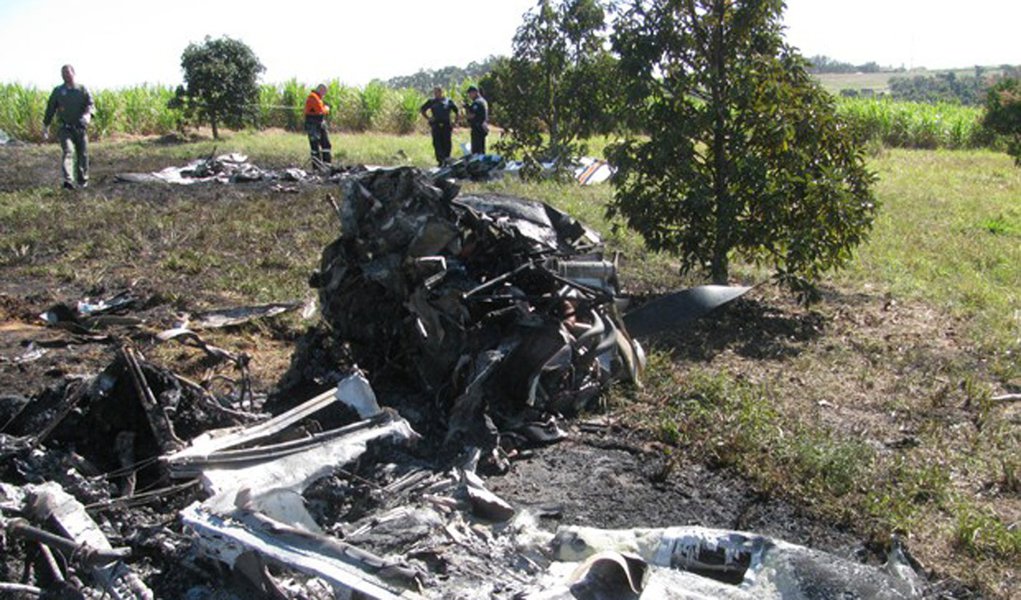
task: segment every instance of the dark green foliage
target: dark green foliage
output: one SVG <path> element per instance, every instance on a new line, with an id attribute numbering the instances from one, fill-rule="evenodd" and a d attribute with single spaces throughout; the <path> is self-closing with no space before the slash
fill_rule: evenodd
<path id="1" fill-rule="evenodd" d="M 894 99 L 907 101 L 932 103 L 939 102 L 957 102 L 967 105 L 980 105 L 988 86 L 988 80 L 983 67 L 976 67 L 974 76 L 959 76 L 953 71 L 942 72 L 931 76 L 922 76 L 894 78 L 889 80 L 890 92 Z"/>
<path id="2" fill-rule="evenodd" d="M 592 135 L 609 131 L 614 127 L 611 117 L 616 100 L 614 77 L 616 62 L 606 48 L 604 7 L 601 0 L 541 0 L 533 11 L 527 13 L 514 38 L 513 58 L 498 60 L 491 73 L 482 81 L 482 87 L 492 104 L 501 124 L 510 135 L 497 145 L 500 151 L 512 156 L 520 156 L 533 167 L 541 161 L 554 161 L 558 166 L 567 167 L 566 160 L 584 152 L 584 146 L 580 141 Z"/>
<path id="3" fill-rule="evenodd" d="M 845 124 L 836 116 L 833 98 L 812 81 L 806 70 L 806 61 L 782 41 L 781 16 L 784 4 L 781 0 L 633 0 L 621 16 L 612 42 L 620 57 L 629 126 L 648 135 L 630 138 L 611 147 L 609 157 L 619 170 L 614 180 L 615 196 L 608 212 L 623 215 L 652 248 L 677 252 L 684 272 L 706 268 L 715 283 L 727 282 L 730 256 L 736 252 L 755 262 L 773 266 L 776 279 L 810 300 L 819 274 L 844 264 L 869 232 L 877 209 L 871 187 L 875 177 L 865 167 L 863 154 Z"/>
<path id="4" fill-rule="evenodd" d="M 1014 159 L 1017 166 L 1021 166 L 1021 79 L 1002 79 L 988 91 L 985 106 L 986 110 L 983 125 L 988 129 L 1007 138 L 1008 152 Z"/>
<path id="5" fill-rule="evenodd" d="M 234 129 L 257 123 L 259 116 L 259 105 L 260 91 L 257 78 L 265 69 L 250 48 L 241 41 L 225 37 L 214 40 L 207 36 L 202 44 L 189 44 L 182 54 L 181 64 L 186 85 L 178 87 L 175 97 L 171 102 L 171 108 L 181 108 L 189 118 L 196 118 L 201 122 L 209 122 L 213 131 L 214 138 L 218 138 L 218 126 L 222 124 Z"/>

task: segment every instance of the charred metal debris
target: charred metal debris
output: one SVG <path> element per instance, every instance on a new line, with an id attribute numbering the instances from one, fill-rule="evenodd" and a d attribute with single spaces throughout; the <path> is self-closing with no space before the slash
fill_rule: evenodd
<path id="1" fill-rule="evenodd" d="M 885 567 L 871 567 L 753 533 L 687 527 L 618 530 L 565 526 L 546 531 L 528 507 L 514 506 L 488 489 L 480 471 L 506 469 L 509 449 L 563 439 L 557 419 L 585 408 L 614 380 L 639 381 L 644 359 L 627 326 L 653 327 L 648 313 L 620 314 L 615 262 L 604 255 L 598 235 L 572 218 L 542 203 L 507 196 L 459 195 L 456 186 L 407 168 L 352 175 L 339 208 L 342 235 L 325 249 L 314 281 L 332 344 L 342 345 L 359 366 L 338 367 L 329 389 L 267 415 L 265 399 L 251 390 L 246 356 L 209 344 L 196 332 L 298 308 L 294 303 L 208 313 L 153 336 L 156 343 L 176 342 L 201 351 L 236 374 L 225 386 L 223 374 L 196 382 L 156 365 L 131 343 L 121 343 L 108 367 L 96 375 L 74 377 L 35 398 L 0 396 L 0 596 L 63 598 L 406 598 L 559 600 L 608 598 L 918 598 L 923 588 L 898 545 Z M 742 290 L 708 288 L 671 299 L 663 326 L 678 325 L 740 294 Z M 92 328 L 92 320 L 129 303 L 127 297 L 59 309 L 50 324 Z"/>
<path id="2" fill-rule="evenodd" d="M 557 442 L 564 434 L 557 426 L 557 416 L 576 413 L 590 403 L 614 380 L 638 381 L 645 360 L 641 346 L 628 334 L 618 311 L 617 265 L 605 254 L 599 235 L 570 216 L 544 203 L 502 195 L 459 195 L 456 184 L 430 178 L 411 168 L 372 171 L 352 178 L 340 209 L 341 236 L 324 250 L 319 271 L 312 276 L 312 285 L 318 288 L 322 315 L 338 342 L 348 345 L 356 362 L 376 378 L 405 382 L 426 399 L 417 408 L 416 427 L 440 431 L 449 444 L 483 447 L 489 466 L 505 468 L 500 446 Z"/>

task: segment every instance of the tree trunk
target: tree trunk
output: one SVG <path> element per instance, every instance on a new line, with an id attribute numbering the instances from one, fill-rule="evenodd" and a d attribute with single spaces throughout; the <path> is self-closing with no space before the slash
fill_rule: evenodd
<path id="1" fill-rule="evenodd" d="M 712 9 L 716 20 L 712 28 L 711 47 L 712 54 L 710 71 L 712 79 L 711 90 L 714 115 L 713 135 L 714 191 L 716 211 L 714 248 L 711 263 L 711 276 L 714 284 L 723 284 L 727 283 L 729 272 L 729 254 L 734 227 L 735 213 L 734 201 L 729 189 L 730 158 L 727 154 L 728 116 L 727 81 L 724 31 L 727 3 L 723 0 L 717 0 Z"/>
<path id="2" fill-rule="evenodd" d="M 212 115 L 210 118 L 212 131 L 214 140 L 219 140 L 218 131 L 218 124 L 215 115 Z"/>
<path id="3" fill-rule="evenodd" d="M 548 158 L 559 159 L 559 119 L 557 99 L 557 89 L 551 67 L 547 67 L 546 93 L 550 117 L 550 125 L 549 129 L 550 143 L 550 149 L 553 156 Z"/>
<path id="4" fill-rule="evenodd" d="M 729 278 L 729 262 L 728 251 L 717 245 L 716 252 L 713 257 L 711 265 L 711 279 L 713 284 L 722 285 L 728 284 Z"/>

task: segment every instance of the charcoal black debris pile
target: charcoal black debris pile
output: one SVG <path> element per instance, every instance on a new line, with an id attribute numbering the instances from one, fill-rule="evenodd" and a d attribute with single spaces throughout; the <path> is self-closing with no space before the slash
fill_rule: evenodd
<path id="1" fill-rule="evenodd" d="M 186 554 L 190 543 L 181 529 L 168 527 L 174 515 L 198 489 L 193 483 L 172 483 L 158 460 L 161 455 L 184 448 L 189 440 L 212 428 L 238 426 L 263 418 L 243 410 L 241 396 L 215 395 L 198 383 L 182 377 L 145 359 L 133 346 L 124 345 L 106 368 L 92 376 L 69 377 L 61 384 L 32 397 L 0 396 L 0 540 L 5 558 L 0 565 L 0 593 L 65 594 L 58 597 L 99 597 L 105 590 L 113 598 L 154 598 L 151 588 L 176 589 L 166 584 L 167 567 Z"/>
<path id="2" fill-rule="evenodd" d="M 560 434 L 553 418 L 585 408 L 613 379 L 636 379 L 643 363 L 641 347 L 627 333 L 616 309 L 617 277 L 615 264 L 605 256 L 599 234 L 545 203 L 504 195 L 459 195 L 457 187 L 410 168 L 373 171 L 351 179 L 341 211 L 341 236 L 324 250 L 320 271 L 312 279 L 319 290 L 322 313 L 339 341 L 350 345 L 357 362 L 373 376 L 403 377 L 428 397 L 422 411 L 434 421 L 415 426 L 440 426 L 449 441 L 493 449 L 502 434 L 534 443 L 553 442 Z"/>

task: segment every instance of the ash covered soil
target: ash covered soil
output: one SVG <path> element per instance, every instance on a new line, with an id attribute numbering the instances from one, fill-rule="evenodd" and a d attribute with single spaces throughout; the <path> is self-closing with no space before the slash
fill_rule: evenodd
<path id="1" fill-rule="evenodd" d="M 882 563 L 885 549 L 849 527 L 818 519 L 792 499 L 765 493 L 730 469 L 679 458 L 639 425 L 628 407 L 612 406 L 606 411 L 581 416 L 565 424 L 569 440 L 515 455 L 508 473 L 486 478 L 491 490 L 515 506 L 533 509 L 546 529 L 568 524 L 616 528 L 692 525 L 752 531 L 872 564 Z M 18 248 L 7 248 L 0 269 L 0 396 L 41 397 L 71 377 L 93 375 L 109 366 L 122 342 L 130 342 L 152 361 L 187 377 L 202 378 L 212 367 L 207 357 L 193 349 L 158 343 L 154 334 L 173 325 L 181 314 L 213 308 L 265 302 L 264 291 L 231 289 L 229 272 L 232 261 L 253 269 L 257 257 L 233 254 L 168 281 L 152 275 L 160 255 L 126 257 L 102 268 L 96 256 L 73 257 L 35 248 L 20 256 Z M 835 307 L 823 312 L 807 311 L 772 293 L 756 291 L 699 324 L 688 336 L 659 341 L 681 363 L 694 366 L 725 363 L 743 371 L 750 380 L 767 379 L 786 369 L 808 346 L 835 344 L 844 336 L 864 345 L 897 343 L 897 338 L 924 337 L 939 330 L 939 344 L 925 346 L 937 360 L 959 361 L 968 349 L 948 320 L 933 324 L 931 315 L 914 307 L 893 306 L 878 296 L 836 299 Z M 322 199 L 337 186 L 303 190 L 299 195 L 273 195 L 265 184 L 172 186 L 115 184 L 112 176 L 116 172 L 157 170 L 170 164 L 164 159 L 106 153 L 101 145 L 95 145 L 91 188 L 71 194 L 58 191 L 57 153 L 0 148 L 0 193 L 36 192 L 72 205 L 120 203 L 138 210 L 164 211 L 180 201 L 206 204 L 209 210 L 234 211 L 234 219 L 243 219 L 245 202 L 269 198 L 283 210 L 304 211 L 327 224 L 319 240 L 305 245 L 306 256 L 293 259 L 311 272 L 335 227 L 335 217 Z M 286 394 L 292 405 L 326 388 L 304 376 L 294 354 L 312 323 L 293 315 L 215 331 L 205 338 L 219 347 L 249 355 L 252 383 L 258 397 L 279 401 Z M 175 499 L 158 500 L 134 512 L 118 507 L 97 511 L 98 517 L 123 535 L 121 540 L 174 539 L 178 545 L 140 542 L 140 560 L 158 597 L 176 597 L 194 585 L 234 587 L 212 569 L 175 569 L 185 535 L 173 512 L 198 495 L 194 489 Z M 58 303 L 73 304 L 84 297 L 99 297 L 128 289 L 139 299 L 127 313 L 144 321 L 141 327 L 114 326 L 86 333 L 45 327 L 38 316 Z M 867 434 L 892 445 L 906 436 L 904 427 L 882 407 L 837 393 L 831 409 L 820 408 L 820 396 L 804 397 L 805 409 L 853 435 Z M 966 588 L 948 580 L 940 586 L 943 597 L 971 597 Z M 894 387 L 899 375 L 892 372 L 874 385 Z M 880 326 L 893 320 L 901 325 L 891 333 Z M 17 576 L 7 555 L 6 579 Z M 81 231 L 78 236 L 103 235 L 96 231 Z"/>
<path id="2" fill-rule="evenodd" d="M 877 559 L 852 532 L 825 524 L 804 514 L 795 505 L 758 492 L 747 482 L 728 470 L 711 468 L 705 465 L 672 461 L 658 444 L 645 442 L 631 431 L 602 421 L 585 423 L 572 428 L 571 439 L 535 452 L 515 461 L 507 474 L 490 478 L 488 482 L 492 490 L 517 506 L 530 508 L 547 528 L 562 524 L 606 528 L 657 528 L 690 525 L 755 532 L 848 557 Z"/>

